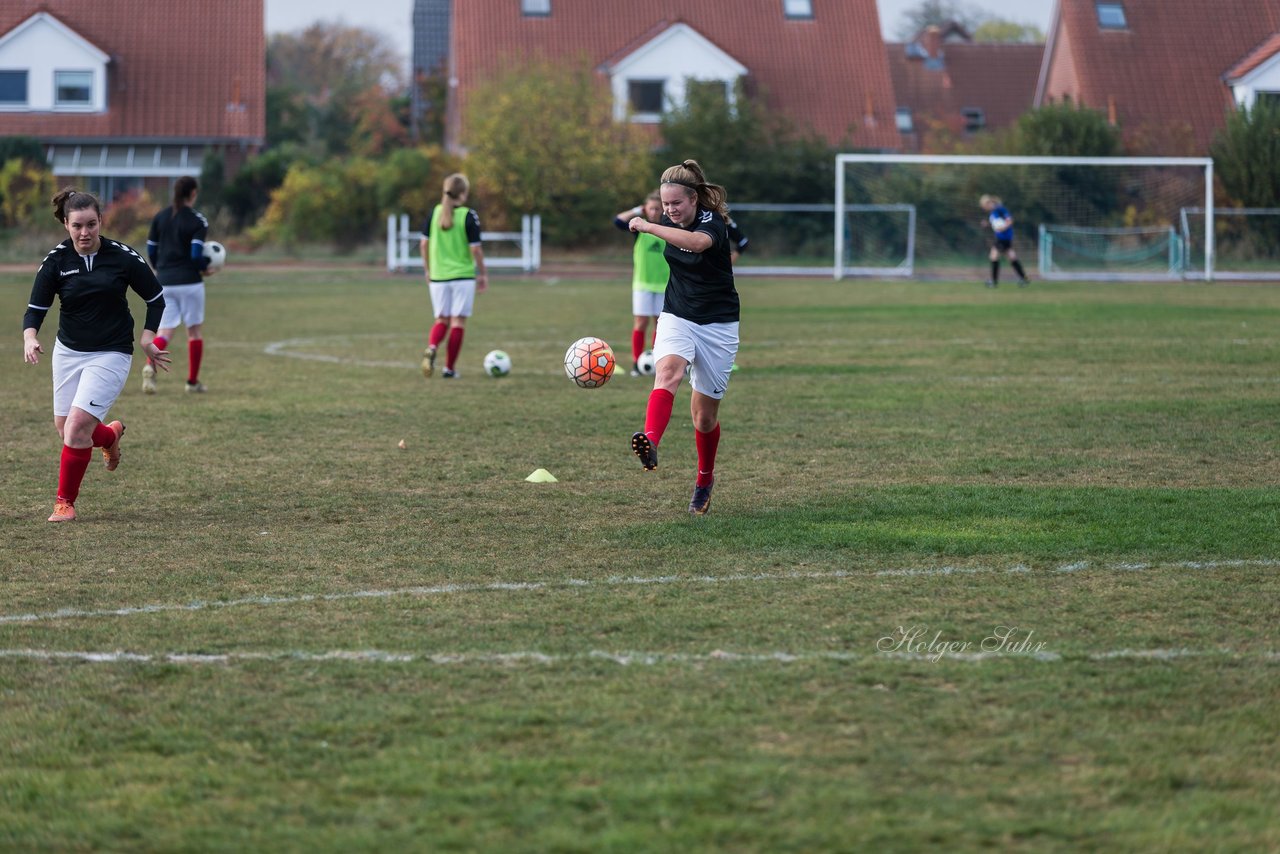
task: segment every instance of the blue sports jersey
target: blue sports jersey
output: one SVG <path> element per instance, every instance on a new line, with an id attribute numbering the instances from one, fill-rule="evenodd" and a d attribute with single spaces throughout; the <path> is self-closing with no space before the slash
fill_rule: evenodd
<path id="1" fill-rule="evenodd" d="M 993 230 L 997 239 L 1009 241 L 1013 240 L 1013 229 L 1012 225 L 1003 230 L 997 231 L 994 227 L 994 222 L 998 219 L 1003 219 L 1008 220 L 1011 216 L 1007 208 L 1003 205 L 999 205 L 992 210 L 989 215 L 989 220 L 993 225 Z"/>

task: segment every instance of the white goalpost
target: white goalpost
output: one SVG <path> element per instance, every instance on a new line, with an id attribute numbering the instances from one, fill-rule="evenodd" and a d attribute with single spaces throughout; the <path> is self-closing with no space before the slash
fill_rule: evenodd
<path id="1" fill-rule="evenodd" d="M 910 225 L 888 239 L 910 249 L 910 274 L 950 277 L 970 275 L 985 262 L 992 233 L 981 229 L 985 218 L 977 202 L 983 193 L 1000 197 L 1015 218 L 1015 247 L 1024 264 L 1043 278 L 1124 281 L 1194 278 L 1212 282 L 1216 268 L 1212 158 L 1179 157 L 1084 157 L 956 155 L 838 154 L 836 158 L 833 278 L 857 275 L 886 275 L 878 266 L 864 264 L 858 239 L 859 217 L 868 206 L 911 205 Z M 1196 208 L 1204 213 L 1203 229 L 1188 240 L 1185 210 Z"/>

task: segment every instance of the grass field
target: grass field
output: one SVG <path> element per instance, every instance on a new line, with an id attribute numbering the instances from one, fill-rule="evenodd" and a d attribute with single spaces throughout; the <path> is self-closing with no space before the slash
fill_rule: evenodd
<path id="1" fill-rule="evenodd" d="M 0 370 L 4 476 L 0 522 L 0 850 L 315 851 L 477 850 L 546 851 L 1280 850 L 1280 373 L 1280 287 L 1068 284 L 987 290 L 974 284 L 743 280 L 743 345 L 722 414 L 724 428 L 712 514 L 699 520 L 685 514 L 695 462 L 685 387 L 655 473 L 642 473 L 627 444 L 642 420 L 648 385 L 621 375 L 594 392 L 575 389 L 558 367 L 567 343 L 589 333 L 629 349 L 626 281 L 500 277 L 478 303 L 457 381 L 423 380 L 417 369 L 429 309 L 420 281 L 355 269 L 230 269 L 210 284 L 204 397 L 183 394 L 184 345 L 156 397 L 142 397 L 136 374 L 112 414 L 128 424 L 120 470 L 89 469 L 74 525 L 47 526 L 58 471 L 48 365 L 23 366 L 18 329 L 31 274 L 0 274 L 14 326 Z M 501 381 L 480 374 L 485 351 L 509 350 L 516 370 Z M 525 483 L 534 468 L 551 470 L 558 484 Z"/>

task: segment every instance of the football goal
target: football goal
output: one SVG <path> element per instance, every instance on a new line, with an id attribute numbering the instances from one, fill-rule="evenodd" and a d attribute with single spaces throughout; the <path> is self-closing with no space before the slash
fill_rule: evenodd
<path id="1" fill-rule="evenodd" d="M 1212 210 L 1214 251 L 1213 277 L 1220 280 L 1280 280 L 1280 208 L 1219 208 Z M 1203 206 L 1183 208 L 1180 218 L 1180 234 L 1187 245 L 1194 248 L 1204 240 L 1205 225 L 1210 214 Z M 1187 278 L 1202 278 L 1205 270 L 1190 262 L 1185 270 Z M 1204 252 L 1194 251 L 1191 258 L 1203 257 Z"/>
<path id="2" fill-rule="evenodd" d="M 986 194 L 998 198 L 1013 218 L 1013 246 L 1026 268 L 1046 278 L 1130 281 L 1149 279 L 1214 278 L 1213 164 L 1210 158 L 840 154 L 836 158 L 834 230 L 834 276 L 885 275 L 881 263 L 865 263 L 873 256 L 865 239 L 867 206 L 910 206 L 912 214 L 896 222 L 880 221 L 874 229 L 875 245 L 910 245 L 908 275 L 925 278 L 986 278 L 988 252 L 995 239 L 978 199 Z M 1189 241 L 1182 223 L 1184 208 L 1210 208 L 1195 239 Z"/>

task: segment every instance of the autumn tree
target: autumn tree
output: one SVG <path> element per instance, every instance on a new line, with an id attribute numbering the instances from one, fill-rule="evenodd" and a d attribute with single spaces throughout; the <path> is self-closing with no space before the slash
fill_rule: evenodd
<path id="1" fill-rule="evenodd" d="M 469 149 L 467 171 L 473 182 L 490 192 L 500 187 L 499 201 L 510 220 L 524 213 L 541 213 L 544 235 L 550 244 L 571 245 L 593 240 L 608 232 L 610 217 L 622 204 L 633 203 L 654 184 L 649 153 L 650 142 L 635 124 L 614 121 L 608 85 L 584 62 L 578 65 L 538 63 L 512 69 L 478 86 L 468 99 L 469 118 L 464 143 Z"/>

